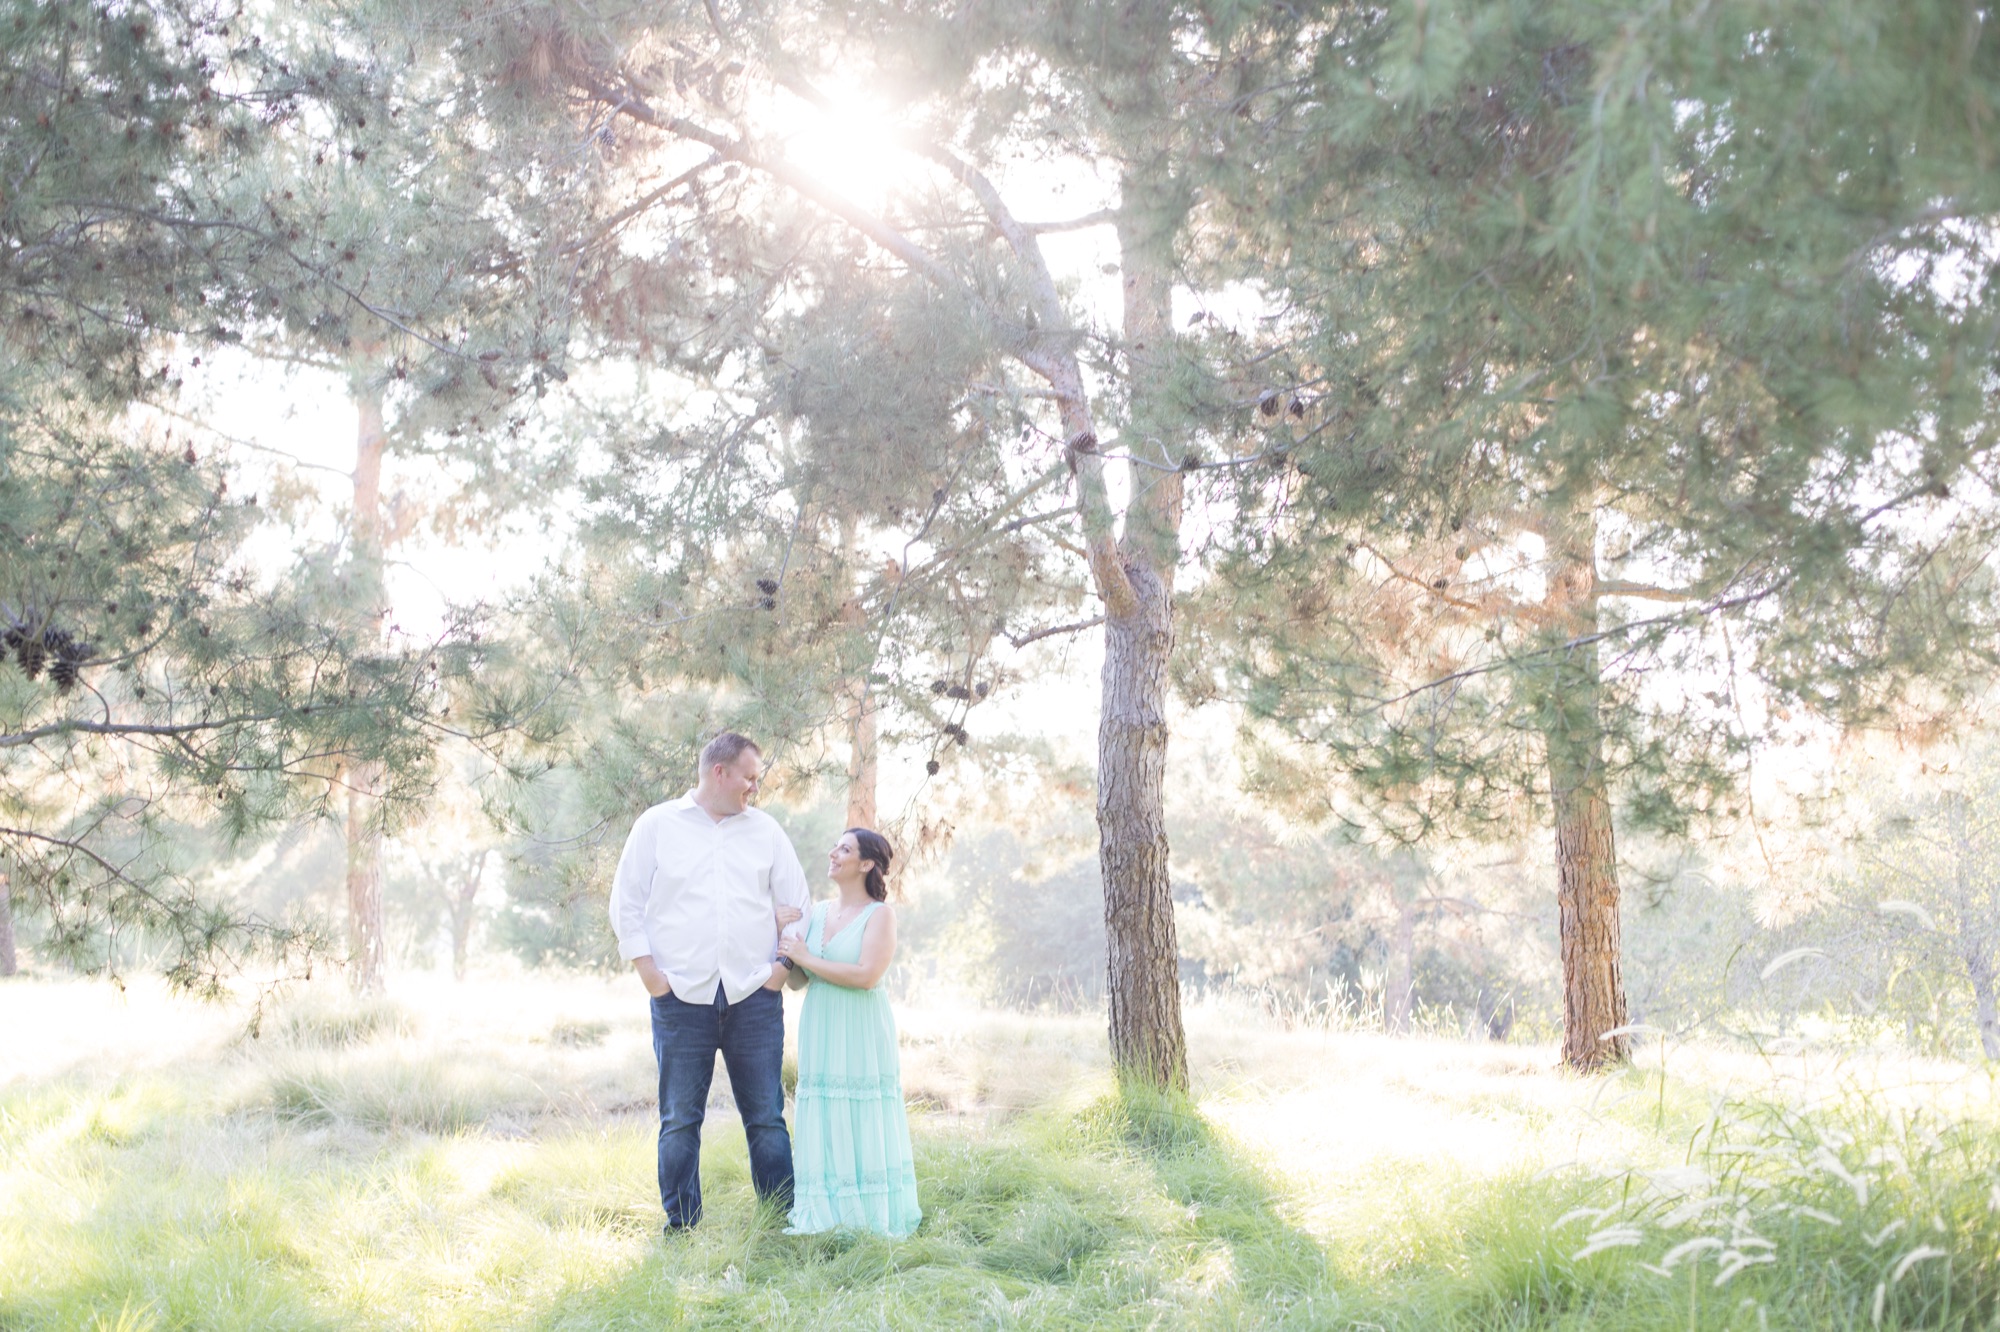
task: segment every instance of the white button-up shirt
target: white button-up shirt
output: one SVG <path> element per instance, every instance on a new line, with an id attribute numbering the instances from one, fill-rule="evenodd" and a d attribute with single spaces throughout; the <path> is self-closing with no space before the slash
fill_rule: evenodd
<path id="1" fill-rule="evenodd" d="M 677 997 L 691 1003 L 713 1003 L 718 983 L 732 1005 L 753 994 L 770 977 L 778 934 L 773 908 L 782 904 L 804 911 L 811 905 L 806 880 L 796 852 L 775 819 L 754 807 L 716 821 L 688 795 L 650 808 L 636 820 L 620 858 L 609 900 L 610 917 L 623 960 L 650 955 Z"/>

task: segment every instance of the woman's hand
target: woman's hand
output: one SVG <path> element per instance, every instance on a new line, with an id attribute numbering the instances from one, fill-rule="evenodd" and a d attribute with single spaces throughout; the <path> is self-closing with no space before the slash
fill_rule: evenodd
<path id="1" fill-rule="evenodd" d="M 789 925 L 803 918 L 803 911 L 795 907 L 781 905 L 776 907 L 774 913 L 777 925 L 780 931 Z"/>
<path id="2" fill-rule="evenodd" d="M 793 936 L 784 936 L 779 939 L 778 950 L 780 956 L 790 959 L 795 963 L 804 966 L 812 960 L 812 956 L 803 939 Z"/>

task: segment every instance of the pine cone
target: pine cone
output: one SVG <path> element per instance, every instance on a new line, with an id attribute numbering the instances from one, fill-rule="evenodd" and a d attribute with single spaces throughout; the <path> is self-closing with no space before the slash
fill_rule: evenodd
<path id="1" fill-rule="evenodd" d="M 769 578 L 760 578 L 755 581 L 757 589 L 768 596 L 776 594 L 780 587 L 776 580 Z"/>
<path id="2" fill-rule="evenodd" d="M 21 634 L 14 648 L 17 661 L 25 676 L 31 680 L 38 678 L 46 661 L 46 650 L 39 635 Z M 15 635 L 10 632 L 10 639 Z"/>
<path id="3" fill-rule="evenodd" d="M 69 634 L 55 629 L 50 635 L 60 637 L 60 643 L 51 644 L 56 657 L 50 668 L 50 677 L 60 693 L 68 693 L 80 680 L 80 667 L 94 655 L 93 645 L 75 639 Z"/>

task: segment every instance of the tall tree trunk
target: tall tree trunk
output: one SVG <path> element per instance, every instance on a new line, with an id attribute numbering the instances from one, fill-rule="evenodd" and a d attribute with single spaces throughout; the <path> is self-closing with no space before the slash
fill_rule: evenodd
<path id="1" fill-rule="evenodd" d="M 1397 897 L 1394 901 L 1396 917 L 1384 987 L 1384 1028 L 1389 1034 L 1408 1035 L 1412 1025 L 1414 928 L 1417 915 L 1417 903 Z"/>
<path id="2" fill-rule="evenodd" d="M 351 984 L 358 993 L 380 993 L 386 982 L 386 949 L 382 892 L 382 830 L 377 809 L 384 776 L 376 762 L 348 764 L 345 832 Z M 351 591 L 371 639 L 379 642 L 386 621 L 381 520 L 381 473 L 385 443 L 383 395 L 371 361 L 359 361 L 352 375 L 357 416 L 357 447 L 352 506 Z"/>
<path id="3" fill-rule="evenodd" d="M 455 981 L 461 982 L 465 979 L 469 956 L 469 937 L 474 918 L 470 903 L 466 903 L 461 910 L 454 912 L 452 920 L 453 976 Z"/>
<path id="4" fill-rule="evenodd" d="M 1099 741 L 1098 818 L 1108 953 L 1111 1054 L 1121 1072 L 1156 1086 L 1186 1089 L 1188 1082 L 1186 1043 L 1182 1020 L 1178 949 L 1164 812 L 1167 676 L 1174 636 L 1173 586 L 1183 501 L 1183 483 L 1172 441 L 1179 432 L 1175 405 L 1168 400 L 1173 351 L 1172 290 L 1174 221 L 1163 211 L 1160 184 L 1143 178 L 1144 162 L 1124 179 L 1117 228 L 1122 253 L 1124 345 L 1132 406 L 1128 450 L 1132 493 L 1116 554 L 1132 596 L 1121 606 L 1107 601 Z"/>
<path id="5" fill-rule="evenodd" d="M 846 826 L 873 829 L 877 827 L 878 744 L 875 697 L 865 678 L 847 682 L 846 693 L 850 709 L 849 720 L 849 749 Z"/>
<path id="6" fill-rule="evenodd" d="M 1555 826 L 1563 990 L 1563 1061 L 1577 1071 L 1595 1071 L 1628 1058 L 1629 1037 L 1604 1035 L 1627 1024 L 1621 969 L 1621 934 L 1615 836 L 1604 765 L 1599 652 L 1595 642 L 1580 642 L 1596 632 L 1595 517 L 1586 510 L 1552 531 L 1549 538 L 1550 604 L 1567 646 L 1556 646 L 1553 668 L 1543 676 L 1552 692 L 1543 702 L 1549 776 Z"/>
<path id="7" fill-rule="evenodd" d="M 1097 803 L 1106 930 L 1112 1056 L 1120 1071 L 1161 1087 L 1187 1087 L 1186 1047 L 1181 1018 L 1177 937 L 1169 875 L 1169 846 L 1164 824 L 1164 776 L 1167 730 L 1163 713 L 1166 659 L 1171 645 L 1170 593 L 1155 570 L 1127 567 L 1141 606 L 1135 614 L 1107 619 L 1102 684 Z"/>
<path id="8" fill-rule="evenodd" d="M 455 981 L 463 981 L 467 971 L 470 933 L 476 918 L 476 901 L 490 852 L 482 851 L 468 867 L 466 875 L 449 901 L 453 951 L 453 975 Z"/>
<path id="9" fill-rule="evenodd" d="M 346 877 L 349 917 L 349 980 L 356 993 L 379 994 L 386 985 L 386 953 L 382 891 L 382 834 L 373 816 L 380 789 L 380 765 L 360 762 L 349 766 L 345 831 L 347 858 Z"/>
<path id="10" fill-rule="evenodd" d="M 1964 951 L 1968 974 L 1974 992 L 1976 1021 L 1984 1056 L 1989 1060 L 2000 1060 L 2000 1004 L 1996 1004 L 1996 991 L 1994 962 L 1986 942 L 1982 940 L 1968 941 Z"/>
<path id="11" fill-rule="evenodd" d="M 11 977 L 19 973 L 11 899 L 11 880 L 9 875 L 0 872 L 0 977 Z"/>
<path id="12" fill-rule="evenodd" d="M 1994 936 L 1991 913 L 1983 908 L 1982 900 L 1986 895 L 1984 867 L 1969 826 L 1969 801 L 1964 791 L 1944 793 L 1941 802 L 1953 851 L 1951 886 L 1951 913 L 1956 922 L 1957 942 L 1975 997 L 1975 1020 L 1985 1058 L 2000 1061 L 2000 1007 L 1996 1007 Z"/>
<path id="13" fill-rule="evenodd" d="M 840 682 L 839 695 L 846 708 L 849 745 L 846 827 L 877 829 L 878 742 L 875 698 L 864 665 L 849 672 Z M 851 578 L 857 566 L 857 521 L 850 516 L 841 522 L 842 560 Z M 856 634 L 866 631 L 865 617 L 858 594 L 850 596 L 842 606 L 840 619 Z"/>

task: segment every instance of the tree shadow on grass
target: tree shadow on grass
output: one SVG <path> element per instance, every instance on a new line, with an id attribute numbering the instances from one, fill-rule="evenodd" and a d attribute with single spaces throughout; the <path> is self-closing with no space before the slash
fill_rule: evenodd
<path id="1" fill-rule="evenodd" d="M 1186 1095 L 1128 1082 L 1090 1107 L 1082 1118 L 1102 1141 L 1122 1148 L 1130 1160 L 1143 1164 L 1160 1196 L 1180 1208 L 1185 1219 L 1180 1228 L 1193 1247 L 1184 1260 L 1180 1284 L 1197 1305 L 1207 1303 L 1223 1321 L 1252 1316 L 1277 1322 L 1303 1316 L 1308 1323 L 1335 1291 L 1335 1271 L 1323 1243 L 1287 1219 L 1266 1169 L 1213 1124 Z"/>
<path id="2" fill-rule="evenodd" d="M 1328 1262 L 1316 1242 L 1283 1219 L 1265 1177 L 1187 1106 L 1113 1095 L 1084 1109 L 1026 1116 L 986 1133 L 917 1123 L 918 1176 L 925 1223 L 903 1241 L 852 1233 L 789 1237 L 774 1211 L 753 1209 L 730 1144 L 720 1153 L 708 1215 L 697 1231 L 654 1241 L 645 1257 L 614 1275 L 568 1289 L 533 1321 L 545 1329 L 633 1325 L 699 1327 L 771 1322 L 794 1326 L 1052 1326 L 1057 1327 L 1244 1326 L 1279 1322 L 1295 1306 L 1305 1311 L 1331 1281 Z"/>
<path id="3" fill-rule="evenodd" d="M 1422 1168 L 1373 1178 L 1352 1200 L 1371 1215 L 1361 1230 L 1336 1241 L 1310 1233 L 1293 1218 L 1282 1181 L 1185 1098 L 1127 1086 L 1078 1108 L 1048 1109 L 983 1131 L 915 1120 L 922 1228 L 904 1241 L 850 1233 L 789 1237 L 775 1212 L 753 1209 L 741 1144 L 725 1140 L 703 1165 L 709 1215 L 692 1234 L 652 1240 L 626 1262 L 581 1278 L 521 1318 L 539 1328 L 783 1326 L 1153 1328 L 1182 1327 L 1487 1329 L 1650 1325 L 1657 1303 L 1630 1301 L 1614 1273 L 1580 1274 L 1550 1246 L 1549 1222 L 1575 1203 L 1566 1184 L 1518 1177 L 1464 1180 Z"/>

